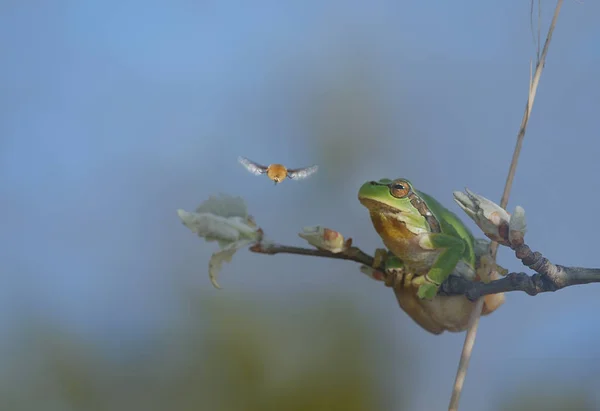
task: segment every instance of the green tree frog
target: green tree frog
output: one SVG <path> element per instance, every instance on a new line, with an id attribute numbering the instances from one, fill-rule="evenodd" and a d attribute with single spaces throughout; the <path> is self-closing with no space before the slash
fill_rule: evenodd
<path id="1" fill-rule="evenodd" d="M 359 190 L 358 199 L 369 211 L 373 226 L 389 251 L 379 248 L 376 253 L 376 266 L 383 262 L 386 271 L 396 269 L 400 264 L 410 275 L 393 288 L 401 308 L 421 326 L 434 334 L 439 334 L 446 330 L 457 332 L 467 328 L 469 316 L 475 305 L 464 296 L 437 296 L 440 284 L 452 274 L 462 276 L 471 280 L 480 280 L 481 276 L 476 271 L 475 241 L 471 232 L 456 215 L 447 209 L 432 197 L 415 189 L 409 180 L 401 178 L 396 180 L 386 179 L 364 183 Z M 490 314 L 504 302 L 504 294 L 486 296 L 482 315 Z"/>

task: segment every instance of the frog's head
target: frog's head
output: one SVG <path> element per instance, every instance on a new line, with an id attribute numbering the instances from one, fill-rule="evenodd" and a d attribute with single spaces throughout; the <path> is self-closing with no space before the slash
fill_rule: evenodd
<path id="1" fill-rule="evenodd" d="M 365 183 L 359 190 L 358 197 L 359 201 L 369 210 L 371 219 L 375 229 L 382 238 L 387 248 L 400 255 L 405 245 L 397 243 L 413 236 L 431 231 L 431 225 L 427 222 L 436 223 L 435 219 L 425 203 L 421 198 L 422 193 L 416 191 L 408 180 L 400 178 L 395 180 L 385 179 Z M 439 225 L 434 224 L 434 228 Z"/>
<path id="2" fill-rule="evenodd" d="M 423 208 L 424 204 L 419 194 L 408 180 L 401 178 L 393 180 L 385 179 L 365 183 L 359 190 L 358 199 L 369 211 L 376 230 L 382 237 L 385 233 L 391 238 L 406 238 L 407 236 L 429 231 L 427 220 L 429 210 Z"/>
<path id="3" fill-rule="evenodd" d="M 359 190 L 358 197 L 359 201 L 372 213 L 391 215 L 400 213 L 407 215 L 414 214 L 415 216 L 420 215 L 417 209 L 412 205 L 411 201 L 414 191 L 411 182 L 405 179 L 400 178 L 394 180 L 386 179 L 382 179 L 378 181 L 373 181 L 363 184 Z"/>

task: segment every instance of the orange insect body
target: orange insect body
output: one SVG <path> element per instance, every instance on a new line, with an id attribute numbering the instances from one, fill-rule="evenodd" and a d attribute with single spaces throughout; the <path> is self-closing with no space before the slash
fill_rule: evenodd
<path id="1" fill-rule="evenodd" d="M 275 182 L 276 185 L 287 178 L 292 179 L 303 179 L 308 177 L 316 172 L 319 166 L 315 165 L 296 169 L 289 169 L 281 164 L 272 164 L 267 167 L 240 156 L 238 160 L 249 172 L 255 175 L 267 174 L 268 178 Z"/>
<path id="2" fill-rule="evenodd" d="M 280 164 L 272 164 L 268 166 L 267 171 L 267 176 L 276 183 L 278 183 L 284 180 L 287 176 L 287 168 L 284 166 Z"/>

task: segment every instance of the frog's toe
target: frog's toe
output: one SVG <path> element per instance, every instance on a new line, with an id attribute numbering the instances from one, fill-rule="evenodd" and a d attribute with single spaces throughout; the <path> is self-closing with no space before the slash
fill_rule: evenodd
<path id="1" fill-rule="evenodd" d="M 438 286 L 437 286 L 433 284 L 422 284 L 419 288 L 417 292 L 417 296 L 421 299 L 427 299 L 429 300 L 436 296 L 438 291 Z"/>
<path id="2" fill-rule="evenodd" d="M 373 267 L 376 268 L 383 266 L 387 256 L 387 251 L 388 250 L 379 248 L 380 249 L 376 249 L 374 257 Z"/>
<path id="3" fill-rule="evenodd" d="M 385 282 L 386 286 L 394 288 L 401 282 L 402 278 L 402 271 L 391 269 L 386 269 L 386 277 Z"/>
<path id="4" fill-rule="evenodd" d="M 413 281 L 415 277 L 413 273 L 409 272 L 406 272 L 404 278 L 404 287 L 407 288 L 411 287 L 413 285 Z"/>

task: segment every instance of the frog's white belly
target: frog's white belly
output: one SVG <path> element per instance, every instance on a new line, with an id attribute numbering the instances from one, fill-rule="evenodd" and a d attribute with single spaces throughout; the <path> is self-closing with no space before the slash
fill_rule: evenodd
<path id="1" fill-rule="evenodd" d="M 435 262 L 441 251 L 442 250 L 427 250 L 422 248 L 419 243 L 419 237 L 416 236 L 410 239 L 400 239 L 396 238 L 391 241 L 386 241 L 386 238 L 383 238 L 385 246 L 395 255 L 401 259 L 414 270 L 414 274 L 421 273 L 421 271 L 427 271 L 430 266 Z"/>

